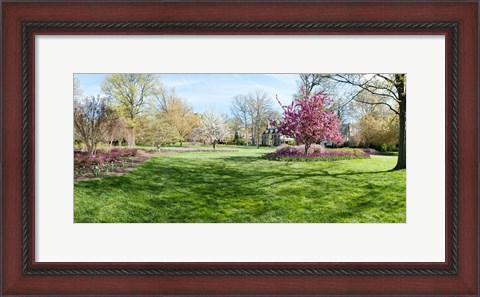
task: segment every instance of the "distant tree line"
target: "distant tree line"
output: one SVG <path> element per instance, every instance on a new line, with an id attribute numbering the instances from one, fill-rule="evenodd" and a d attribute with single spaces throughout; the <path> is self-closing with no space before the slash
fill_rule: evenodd
<path id="1" fill-rule="evenodd" d="M 231 104 L 231 113 L 233 116 L 233 129 L 236 133 L 238 140 L 242 138 L 240 135 L 245 135 L 244 140 L 244 145 L 260 145 L 262 133 L 263 133 L 269 124 L 270 120 L 279 118 L 279 113 L 275 110 L 273 100 L 269 97 L 267 93 L 261 90 L 256 90 L 247 94 L 239 94 L 234 97 Z"/>
<path id="2" fill-rule="evenodd" d="M 160 146 L 171 143 L 190 141 L 215 144 L 226 142 L 247 145 L 261 145 L 261 135 L 270 124 L 281 118 L 274 101 L 265 91 L 255 90 L 249 93 L 236 95 L 231 102 L 230 117 L 212 110 L 206 111 L 202 114 L 195 112 L 185 99 L 178 96 L 174 89 L 167 89 L 155 74 L 111 74 L 106 77 L 101 86 L 102 93 L 95 97 L 83 97 L 79 80 L 74 79 L 74 121 L 76 141 L 83 143 L 89 152 L 95 152 L 98 143 L 103 142 L 110 145 L 126 143 L 129 147 L 137 145 Z M 351 145 L 390 149 L 398 147 L 399 157 L 395 169 L 406 169 L 406 74 L 299 74 L 299 92 L 293 96 L 292 100 L 303 97 L 312 98 L 319 94 L 328 96 L 333 102 L 328 108 L 335 111 L 341 123 L 352 123 L 353 137 L 350 141 Z"/>
<path id="3" fill-rule="evenodd" d="M 212 110 L 206 111 L 202 114 L 196 113 L 186 100 L 178 96 L 173 89 L 166 89 L 160 81 L 157 75 L 151 74 L 111 74 L 106 77 L 101 86 L 102 93 L 94 97 L 83 97 L 79 80 L 74 78 L 74 116 L 75 140 L 83 144 L 90 153 L 94 154 L 99 143 L 105 143 L 111 147 L 115 144 L 125 144 L 130 147 L 141 145 L 158 147 L 167 144 L 179 142 L 181 146 L 184 141 L 190 140 L 207 143 L 216 144 L 223 141 L 229 137 L 231 125 L 226 116 Z"/>

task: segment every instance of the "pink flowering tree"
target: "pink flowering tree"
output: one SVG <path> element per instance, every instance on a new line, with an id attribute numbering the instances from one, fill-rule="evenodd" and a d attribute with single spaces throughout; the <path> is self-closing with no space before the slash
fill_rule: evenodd
<path id="1" fill-rule="evenodd" d="M 271 121 L 272 125 L 276 126 L 281 134 L 294 138 L 296 142 L 305 146 L 305 156 L 311 145 L 320 141 L 329 141 L 335 144 L 339 145 L 344 142 L 344 138 L 340 132 L 339 120 L 335 112 L 327 107 L 333 103 L 328 96 L 322 93 L 318 93 L 310 97 L 302 90 L 303 96 L 294 99 L 290 105 L 283 105 L 277 97 L 277 99 L 283 110 L 282 119 L 275 121 Z"/>

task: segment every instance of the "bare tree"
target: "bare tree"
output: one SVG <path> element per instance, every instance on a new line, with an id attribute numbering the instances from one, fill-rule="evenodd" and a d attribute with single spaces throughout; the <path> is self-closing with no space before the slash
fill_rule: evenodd
<path id="1" fill-rule="evenodd" d="M 332 96 L 336 89 L 334 85 L 329 78 L 330 78 L 330 74 L 300 74 L 300 80 L 298 83 L 299 91 L 303 86 L 304 90 L 300 95 L 304 95 L 304 92 L 308 97 L 317 93 L 323 93 Z"/>
<path id="2" fill-rule="evenodd" d="M 261 90 L 255 90 L 255 91 L 247 95 L 247 112 L 250 123 L 251 132 L 252 144 L 260 145 L 261 135 L 262 132 L 268 125 L 269 120 L 277 116 L 273 108 L 273 101 L 269 98 L 267 93 Z"/>
<path id="3" fill-rule="evenodd" d="M 120 146 L 123 140 L 127 135 L 126 134 L 126 129 L 124 121 L 115 111 L 113 111 L 111 117 L 110 115 L 111 119 L 112 120 L 105 122 L 104 126 L 105 132 L 105 141 L 109 146 L 110 150 L 112 148 L 113 144 L 114 141 L 118 141 L 118 142 Z"/>
<path id="4" fill-rule="evenodd" d="M 74 100 L 74 126 L 78 134 L 86 146 L 89 153 L 94 154 L 97 148 L 97 144 L 105 138 L 107 124 L 111 119 L 112 110 L 108 105 L 105 99 L 99 96 L 95 97 L 88 97 L 82 100 Z"/>
<path id="5" fill-rule="evenodd" d="M 301 97 L 305 95 L 309 97 L 319 93 L 328 95 L 331 98 L 335 98 L 335 100 L 330 108 L 335 110 L 339 119 L 343 123 L 348 120 L 350 114 L 349 104 L 345 104 L 346 102 L 350 102 L 349 98 L 339 94 L 337 83 L 330 79 L 331 74 L 318 74 L 307 73 L 303 74 L 300 74 L 300 79 L 298 82 L 298 87 L 299 93 L 294 96 Z"/>
<path id="6" fill-rule="evenodd" d="M 74 109 L 78 102 L 78 101 L 82 99 L 83 92 L 80 85 L 80 81 L 74 74 L 73 85 L 73 97 Z M 81 142 L 82 140 L 82 138 L 78 132 L 77 129 L 74 129 L 74 142 Z"/>
<path id="7" fill-rule="evenodd" d="M 372 105 L 382 105 L 388 107 L 388 109 L 399 117 L 399 151 L 397 163 L 394 169 L 397 170 L 406 168 L 406 74 L 373 74 L 369 75 L 361 74 L 335 74 L 330 76 L 330 79 L 338 84 L 352 86 L 352 91 L 350 101 L 354 100 L 361 103 Z M 359 95 L 366 93 L 373 95 L 374 100 L 366 101 Z"/>
<path id="8" fill-rule="evenodd" d="M 365 114 L 374 114 L 378 117 L 386 117 L 392 112 L 388 107 L 384 105 L 374 104 L 369 104 L 371 103 L 378 102 L 383 99 L 377 96 L 365 91 L 363 91 L 357 94 L 353 94 L 356 96 L 354 100 L 351 100 L 352 96 L 351 94 L 344 96 L 349 99 L 339 103 L 341 104 L 348 105 L 349 115 L 358 122 Z"/>
<path id="9" fill-rule="evenodd" d="M 236 120 L 240 122 L 243 126 L 245 128 L 246 140 L 245 144 L 248 145 L 249 137 L 248 138 L 249 122 L 249 104 L 247 96 L 243 95 L 237 95 L 232 99 L 232 104 L 230 109 L 232 114 Z"/>

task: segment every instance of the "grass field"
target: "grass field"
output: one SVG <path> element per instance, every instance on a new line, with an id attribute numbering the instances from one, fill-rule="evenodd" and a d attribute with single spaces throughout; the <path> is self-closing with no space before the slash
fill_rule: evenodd
<path id="1" fill-rule="evenodd" d="M 264 160 L 259 157 L 272 149 L 240 149 L 234 152 L 197 152 L 162 155 L 151 159 L 133 171 L 122 176 L 114 176 L 101 179 L 75 182 L 74 219 L 76 223 L 104 222 L 119 223 L 135 222 L 140 223 L 291 223 L 393 223 L 406 221 L 406 171 L 389 171 L 396 163 L 396 156 L 373 156 L 369 159 L 328 162 L 285 162 Z"/>

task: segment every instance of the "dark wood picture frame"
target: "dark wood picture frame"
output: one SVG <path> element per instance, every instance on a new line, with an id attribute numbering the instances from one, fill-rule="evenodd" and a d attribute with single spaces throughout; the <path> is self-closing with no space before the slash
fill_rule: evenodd
<path id="1" fill-rule="evenodd" d="M 1 254 L 2 295 L 170 295 L 174 294 L 221 295 L 290 295 L 332 295 L 479 295 L 478 273 L 479 266 L 478 143 L 478 2 L 335 2 L 199 2 L 195 3 L 185 2 L 16 2 L 2 2 L 2 86 L 1 127 L 2 185 Z M 446 36 L 446 215 L 446 261 L 442 263 L 39 263 L 34 261 L 34 211 L 35 93 L 33 80 L 35 68 L 33 39 L 36 34 L 421 34 L 440 34 Z"/>

